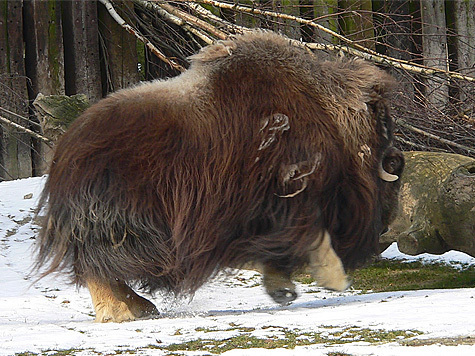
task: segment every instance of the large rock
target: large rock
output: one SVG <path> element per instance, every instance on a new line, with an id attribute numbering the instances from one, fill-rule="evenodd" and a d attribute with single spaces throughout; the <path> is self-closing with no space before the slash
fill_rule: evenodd
<path id="1" fill-rule="evenodd" d="M 381 236 L 381 248 L 387 247 L 390 243 L 397 241 L 399 250 L 404 253 L 414 255 L 426 252 L 436 254 L 441 254 L 450 250 L 457 250 L 475 256 L 475 159 L 455 154 L 426 152 L 405 152 L 406 163 L 405 170 L 401 178 L 402 182 L 399 211 L 396 220 L 392 223 L 388 232 Z"/>
<path id="2" fill-rule="evenodd" d="M 54 144 L 58 139 L 64 133 L 72 122 L 90 105 L 86 95 L 82 94 L 72 95 L 74 96 L 56 95 L 43 96 L 40 92 L 33 103 L 36 110 L 36 115 L 40 123 L 43 135 L 50 139 Z M 44 159 L 37 168 L 42 173 L 46 173 L 53 154 L 52 147 L 44 145 L 41 148 Z"/>

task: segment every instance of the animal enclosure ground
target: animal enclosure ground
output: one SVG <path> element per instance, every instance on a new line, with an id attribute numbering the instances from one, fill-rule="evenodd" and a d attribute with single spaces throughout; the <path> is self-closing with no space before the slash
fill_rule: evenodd
<path id="1" fill-rule="evenodd" d="M 475 258 L 454 252 L 441 256 L 424 255 L 416 259 L 401 255 L 393 244 L 384 254 L 385 258 L 371 267 L 354 273 L 354 288 L 344 293 L 336 293 L 322 290 L 303 276 L 299 276 L 298 291 L 300 296 L 291 306 L 279 307 L 266 295 L 258 272 L 229 270 L 200 289 L 193 299 L 174 300 L 164 295 L 156 294 L 152 299 L 161 312 L 160 319 L 116 324 L 96 324 L 88 291 L 69 285 L 61 275 L 35 282 L 28 274 L 32 262 L 31 251 L 38 228 L 33 218 L 33 209 L 43 181 L 40 177 L 30 179 L 0 183 L 0 355 L 47 356 L 74 355 L 204 355 L 223 354 L 227 356 L 244 355 L 303 355 L 348 356 L 371 355 L 385 356 L 392 355 L 475 355 L 475 293 L 474 278 Z M 399 288 L 413 289 L 411 279 L 415 279 L 419 290 L 394 290 Z M 458 261 L 449 265 L 431 264 L 434 260 L 439 262 Z M 393 257 L 402 258 L 406 261 L 393 261 Z M 438 285 L 442 279 L 451 284 Z"/>

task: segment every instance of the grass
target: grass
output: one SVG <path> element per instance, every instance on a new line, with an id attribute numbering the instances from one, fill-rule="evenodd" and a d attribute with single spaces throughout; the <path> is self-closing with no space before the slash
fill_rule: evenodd
<path id="1" fill-rule="evenodd" d="M 365 268 L 357 270 L 350 274 L 354 281 L 353 288 L 365 291 L 379 292 L 409 290 L 434 289 L 469 288 L 475 287 L 475 266 L 466 266 L 462 268 L 456 268 L 447 264 L 439 263 L 404 262 L 392 260 L 381 260 Z"/>
<path id="2" fill-rule="evenodd" d="M 354 327 L 336 328 L 332 327 L 318 332 L 306 332 L 279 327 L 277 333 L 273 331 L 272 336 L 266 337 L 259 337 L 255 336 L 250 332 L 244 332 L 236 336 L 224 339 L 201 338 L 180 343 L 176 343 L 165 346 L 156 346 L 150 345 L 149 348 L 155 348 L 168 351 L 174 353 L 178 352 L 203 351 L 212 355 L 216 354 L 220 354 L 233 349 L 248 349 L 252 348 L 273 349 L 281 348 L 288 349 L 293 349 L 299 346 L 305 346 L 317 344 L 334 345 L 350 343 L 355 341 L 372 343 L 373 344 L 384 343 L 402 340 L 421 334 L 421 332 L 414 330 L 376 330 L 365 328 Z M 208 332 L 213 332 L 218 330 L 212 330 Z"/>
<path id="3" fill-rule="evenodd" d="M 216 332 L 231 331 L 239 331 L 238 335 L 223 339 L 215 338 L 200 338 L 183 342 L 166 345 L 150 345 L 136 349 L 116 350 L 111 353 L 103 353 L 99 351 L 79 349 L 57 350 L 51 350 L 40 353 L 17 353 L 16 356 L 68 356 L 87 351 L 92 355 L 133 355 L 145 350 L 159 350 L 167 352 L 167 355 L 182 355 L 187 352 L 202 352 L 206 355 L 218 355 L 227 351 L 238 349 L 244 350 L 253 348 L 270 349 L 294 349 L 299 346 L 306 346 L 318 344 L 323 344 L 327 346 L 345 344 L 353 342 L 365 342 L 373 344 L 380 344 L 408 339 L 421 334 L 421 332 L 414 330 L 378 330 L 356 327 L 348 327 L 322 326 L 318 332 L 310 332 L 276 326 L 264 326 L 258 331 L 269 330 L 269 337 L 258 337 L 252 334 L 256 328 L 248 328 L 230 324 L 231 328 L 223 330 L 200 328 L 195 331 L 212 334 Z M 328 353 L 328 356 L 350 356 L 344 353 Z"/>
<path id="4" fill-rule="evenodd" d="M 438 263 L 406 262 L 398 260 L 383 260 L 374 263 L 367 267 L 351 272 L 350 275 L 353 280 L 353 288 L 366 292 L 370 291 L 375 292 L 381 292 L 410 290 L 433 289 L 470 288 L 475 287 L 475 266 L 463 266 L 459 268 L 443 263 Z M 295 277 L 295 280 L 301 283 L 308 284 L 315 281 L 309 274 L 300 274 Z"/>
<path id="5" fill-rule="evenodd" d="M 66 356 L 75 355 L 76 353 L 84 351 L 83 349 L 69 349 L 67 350 L 49 350 L 44 352 L 40 354 L 30 352 L 16 353 L 15 356 L 35 356 L 39 355 L 58 356 Z"/>

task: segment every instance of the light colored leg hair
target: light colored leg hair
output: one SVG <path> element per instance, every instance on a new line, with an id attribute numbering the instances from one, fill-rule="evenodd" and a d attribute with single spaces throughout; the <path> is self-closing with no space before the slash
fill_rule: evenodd
<path id="1" fill-rule="evenodd" d="M 96 315 L 95 322 L 120 322 L 151 318 L 159 314 L 153 303 L 138 295 L 122 281 L 99 281 L 92 279 L 87 279 L 87 286 L 90 292 Z"/>
<path id="2" fill-rule="evenodd" d="M 318 285 L 331 290 L 342 291 L 346 290 L 351 284 L 351 283 L 344 270 L 343 264 L 335 252 L 331 244 L 331 238 L 328 232 L 325 231 L 321 243 L 318 238 L 311 246 L 311 250 L 309 254 L 309 263 L 307 268 L 309 272 L 317 282 Z"/>

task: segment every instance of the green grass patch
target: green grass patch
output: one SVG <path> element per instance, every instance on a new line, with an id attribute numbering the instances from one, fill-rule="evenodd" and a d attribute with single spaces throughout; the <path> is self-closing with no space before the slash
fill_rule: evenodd
<path id="1" fill-rule="evenodd" d="M 192 340 L 181 343 L 176 343 L 165 346 L 158 346 L 150 345 L 149 348 L 155 348 L 174 353 L 194 351 L 208 352 L 211 354 L 220 354 L 233 349 L 248 349 L 252 348 L 273 349 L 281 348 L 288 349 L 293 349 L 298 346 L 307 346 L 317 344 L 332 345 L 349 343 L 354 342 L 383 343 L 392 342 L 409 338 L 421 334 L 421 332 L 414 330 L 375 330 L 371 329 L 354 327 L 336 328 L 330 328 L 320 332 L 306 332 L 278 327 L 276 331 L 266 338 L 254 336 L 251 332 L 244 332 L 239 335 L 224 339 L 202 339 Z M 268 329 L 264 327 L 261 329 Z"/>
<path id="2" fill-rule="evenodd" d="M 397 291 L 408 290 L 435 289 L 468 288 L 475 287 L 475 266 L 467 266 L 460 268 L 456 268 L 447 264 L 439 263 L 404 262 L 395 260 L 380 260 L 365 268 L 357 270 L 350 274 L 354 281 L 353 288 L 365 291 L 371 290 L 375 292 Z"/>
<path id="3" fill-rule="evenodd" d="M 434 289 L 471 288 L 475 287 L 475 266 L 464 266 L 456 267 L 442 263 L 405 262 L 400 260 L 391 260 L 383 259 L 363 268 L 351 272 L 350 275 L 353 280 L 353 288 L 367 292 L 367 291 L 380 292 L 410 290 Z M 313 283 L 314 279 L 308 274 L 303 273 L 295 276 L 295 281 L 305 284 Z"/>
<path id="4" fill-rule="evenodd" d="M 79 352 L 86 351 L 82 349 L 69 349 L 67 350 L 50 350 L 39 353 L 28 352 L 16 353 L 15 356 L 37 356 L 41 355 L 56 356 L 65 356 L 74 355 Z"/>
<path id="5" fill-rule="evenodd" d="M 160 350 L 165 352 L 169 355 L 182 355 L 188 351 L 201 352 L 207 355 L 218 355 L 230 350 L 258 348 L 265 349 L 293 349 L 299 346 L 322 345 L 337 345 L 355 342 L 365 342 L 373 344 L 382 344 L 396 341 L 401 342 L 423 333 L 416 330 L 383 330 L 355 327 L 321 326 L 319 330 L 310 332 L 297 329 L 290 329 L 278 326 L 265 326 L 260 329 L 260 336 L 252 335 L 256 328 L 230 324 L 231 328 L 223 330 L 202 328 L 196 328 L 200 331 L 212 334 L 213 332 L 220 333 L 224 331 L 238 331 L 238 334 L 224 339 L 220 338 L 213 338 L 211 334 L 209 338 L 200 338 L 179 343 L 165 345 L 153 344 L 135 349 L 125 349 L 108 352 L 103 352 L 87 349 L 50 350 L 39 353 L 25 352 L 16 354 L 16 356 L 64 356 L 75 355 L 81 352 L 86 352 L 91 355 L 103 356 L 108 355 L 134 355 L 145 350 Z M 267 331 L 266 336 L 262 336 L 263 329 Z M 346 354 L 333 353 L 334 356 Z"/>
<path id="6" fill-rule="evenodd" d="M 71 348 L 73 349 L 61 350 L 49 350 L 43 351 L 39 353 L 30 352 L 26 352 L 16 353 L 15 356 L 74 356 L 80 353 L 83 353 L 92 356 L 101 356 L 124 355 L 135 355 L 137 352 L 137 350 L 133 349 L 116 350 L 104 352 L 96 351 L 92 349 L 83 349 Z"/>

